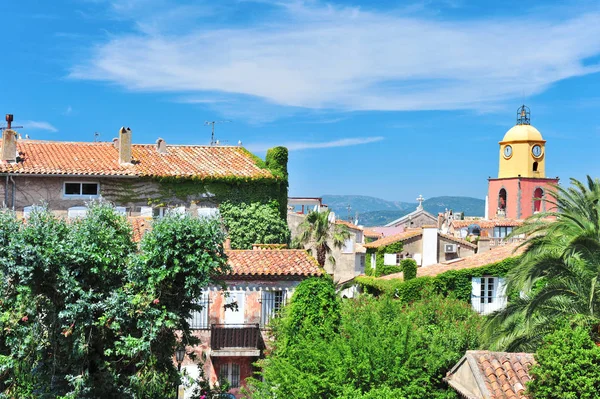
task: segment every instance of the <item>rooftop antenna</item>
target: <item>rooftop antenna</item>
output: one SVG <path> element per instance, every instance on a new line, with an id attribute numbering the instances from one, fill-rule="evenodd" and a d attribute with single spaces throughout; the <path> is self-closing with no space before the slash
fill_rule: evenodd
<path id="1" fill-rule="evenodd" d="M 348 221 L 351 222 L 352 222 L 352 218 L 351 211 L 352 209 L 350 204 L 348 204 L 347 208 L 346 208 L 348 212 Z"/>
<path id="2" fill-rule="evenodd" d="M 212 146 L 218 144 L 215 139 L 215 124 L 224 123 L 228 123 L 232 121 L 228 120 L 221 120 L 219 121 L 205 121 L 204 125 L 209 126 L 209 124 L 212 128 L 211 136 L 211 140 L 210 145 Z"/>
<path id="3" fill-rule="evenodd" d="M 3 127 L 0 127 L 0 130 L 9 130 L 19 128 L 23 128 L 23 126 L 12 126 L 12 121 L 13 123 L 14 118 L 12 114 L 6 114 L 5 121 L 6 119 L 7 125 Z"/>
<path id="4" fill-rule="evenodd" d="M 98 132 L 94 132 L 94 142 L 98 142 L 99 141 L 100 133 Z"/>

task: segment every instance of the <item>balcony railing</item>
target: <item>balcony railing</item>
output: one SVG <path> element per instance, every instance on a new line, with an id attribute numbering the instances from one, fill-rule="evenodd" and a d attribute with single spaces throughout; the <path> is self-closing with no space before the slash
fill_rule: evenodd
<path id="1" fill-rule="evenodd" d="M 490 314 L 505 307 L 507 303 L 507 296 L 501 296 L 483 297 L 472 295 L 471 300 L 472 308 L 480 314 L 485 315 Z"/>
<path id="2" fill-rule="evenodd" d="M 218 350 L 226 348 L 249 348 L 258 349 L 260 340 L 260 329 L 258 324 L 211 324 L 211 348 L 214 350 Z"/>
<path id="3" fill-rule="evenodd" d="M 513 243 L 525 241 L 523 237 L 513 237 L 509 238 L 505 237 L 489 237 L 490 247 L 494 247 L 501 246 Z"/>

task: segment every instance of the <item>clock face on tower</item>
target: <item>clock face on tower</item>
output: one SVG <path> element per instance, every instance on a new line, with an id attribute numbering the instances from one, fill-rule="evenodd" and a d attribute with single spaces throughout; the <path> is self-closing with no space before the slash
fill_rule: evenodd
<path id="1" fill-rule="evenodd" d="M 506 145 L 504 148 L 504 157 L 508 159 L 509 158 L 512 156 L 512 147 L 510 145 Z"/>
<path id="2" fill-rule="evenodd" d="M 542 150 L 540 145 L 534 145 L 532 148 L 532 153 L 534 157 L 539 158 L 542 154 Z"/>

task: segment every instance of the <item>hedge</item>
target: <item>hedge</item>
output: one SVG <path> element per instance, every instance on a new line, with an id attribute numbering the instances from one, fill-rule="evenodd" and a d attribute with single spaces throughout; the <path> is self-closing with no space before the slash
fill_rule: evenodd
<path id="1" fill-rule="evenodd" d="M 472 290 L 472 278 L 488 275 L 493 276 L 505 276 L 509 270 L 517 264 L 519 257 L 505 259 L 499 262 L 473 269 L 451 270 L 434 277 L 419 277 L 405 281 L 401 279 L 396 279 L 384 280 L 368 276 L 358 277 L 354 280 L 361 286 L 365 292 L 375 295 L 391 295 L 406 303 L 421 299 L 423 295 L 424 290 L 446 296 L 450 296 L 466 302 L 470 301 Z"/>

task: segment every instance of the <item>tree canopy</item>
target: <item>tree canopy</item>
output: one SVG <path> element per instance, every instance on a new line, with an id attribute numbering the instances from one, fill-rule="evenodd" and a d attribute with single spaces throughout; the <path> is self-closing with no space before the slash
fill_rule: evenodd
<path id="1" fill-rule="evenodd" d="M 152 230 L 146 234 L 139 248 L 132 240 L 132 231 L 125 218 L 117 214 L 111 206 L 104 204 L 91 204 L 86 217 L 68 222 L 44 210 L 34 211 L 26 221 L 19 221 L 11 211 L 0 211 L 0 391 L 3 398 L 91 398 L 108 397 L 131 398 L 162 398 L 171 396 L 179 378 L 172 359 L 175 348 L 182 343 L 175 331 L 180 329 L 183 343 L 194 343 L 187 321 L 192 310 L 199 310 L 194 300 L 213 279 L 227 270 L 222 244 L 224 237 L 218 222 L 179 215 L 168 216 L 155 222 Z"/>
<path id="2" fill-rule="evenodd" d="M 346 240 L 350 238 L 350 233 L 345 225 L 334 223 L 330 221 L 331 210 L 321 212 L 319 211 L 312 211 L 307 214 L 305 219 L 299 226 L 300 233 L 295 238 L 295 246 L 314 246 L 316 253 L 316 259 L 320 266 L 324 267 L 327 260 L 334 266 L 336 261 L 331 254 L 332 248 L 342 248 Z"/>

